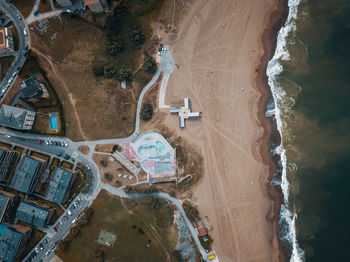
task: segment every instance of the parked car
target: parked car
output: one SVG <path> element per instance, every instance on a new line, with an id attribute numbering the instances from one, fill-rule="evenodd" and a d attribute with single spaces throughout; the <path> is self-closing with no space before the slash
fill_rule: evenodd
<path id="1" fill-rule="evenodd" d="M 72 215 L 71 211 L 69 209 L 68 211 L 68 215 Z"/>
<path id="2" fill-rule="evenodd" d="M 73 218 L 72 224 L 74 224 L 77 220 L 77 218 L 75 218 L 74 220 Z"/>
<path id="3" fill-rule="evenodd" d="M 57 232 L 57 227 L 53 227 L 54 231 Z"/>
<path id="4" fill-rule="evenodd" d="M 48 250 L 45 254 L 46 256 L 50 254 L 51 250 Z"/>
<path id="5" fill-rule="evenodd" d="M 35 10 L 33 14 L 35 15 L 33 16 L 37 16 L 39 13 L 39 12 L 37 9 L 36 12 Z"/>

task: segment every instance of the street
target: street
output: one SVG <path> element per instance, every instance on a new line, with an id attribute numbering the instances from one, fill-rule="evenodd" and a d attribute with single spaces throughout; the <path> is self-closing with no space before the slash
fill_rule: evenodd
<path id="1" fill-rule="evenodd" d="M 15 58 L 11 65 L 11 66 L 0 84 L 0 103 L 3 99 L 12 86 L 17 77 L 18 73 L 20 69 L 23 65 L 25 60 L 25 54 L 29 47 L 28 29 L 20 12 L 16 9 L 14 5 L 5 1 L 0 1 L 0 9 L 3 13 L 7 15 L 13 23 L 18 33 L 18 50 L 14 53 Z"/>

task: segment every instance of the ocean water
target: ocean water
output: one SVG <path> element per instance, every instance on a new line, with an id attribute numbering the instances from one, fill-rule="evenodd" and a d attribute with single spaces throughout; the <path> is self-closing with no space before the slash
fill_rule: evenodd
<path id="1" fill-rule="evenodd" d="M 349 243 L 350 229 L 350 0 L 289 0 L 289 13 L 286 23 L 279 32 L 275 54 L 268 65 L 267 73 L 274 100 L 268 105 L 266 115 L 275 119 L 283 142 L 270 152 L 281 156 L 280 167 L 271 184 L 275 186 L 281 186 L 285 198 L 280 215 L 280 241 L 287 249 L 292 261 L 350 261 L 350 247 Z"/>

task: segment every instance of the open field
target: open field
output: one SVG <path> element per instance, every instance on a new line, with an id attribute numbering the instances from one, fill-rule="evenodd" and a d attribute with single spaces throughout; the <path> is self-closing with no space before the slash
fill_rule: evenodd
<path id="1" fill-rule="evenodd" d="M 31 12 L 34 5 L 35 0 L 12 0 L 11 2 L 15 5 L 18 10 L 20 11 L 24 18 L 28 17 Z"/>
<path id="2" fill-rule="evenodd" d="M 98 248 L 102 250 L 104 254 L 104 261 L 153 261 L 169 261 L 173 248 L 176 243 L 177 233 L 176 225 L 172 224 L 171 212 L 168 207 L 164 207 L 157 209 L 150 209 L 145 205 L 132 200 L 127 203 L 126 209 L 120 198 L 110 196 L 106 192 L 102 191 L 92 206 L 93 210 L 93 214 L 88 225 L 80 228 L 80 232 L 76 238 L 70 241 L 68 250 L 64 252 L 59 250 L 55 252 L 64 262 L 93 261 L 100 261 L 101 259 L 92 255 L 92 252 Z M 108 247 L 97 243 L 98 236 L 102 230 L 112 233 L 116 235 L 116 241 L 112 247 Z"/>
<path id="3" fill-rule="evenodd" d="M 32 44 L 34 48 L 34 53 L 38 54 L 42 65 L 48 73 L 48 77 L 55 87 L 59 97 L 65 109 L 64 115 L 67 126 L 67 136 L 73 140 L 92 139 L 115 137 L 123 137 L 131 134 L 134 128 L 134 122 L 136 110 L 136 102 L 141 89 L 136 88 L 125 90 L 119 89 L 117 80 L 113 79 L 98 78 L 92 73 L 93 62 L 96 56 L 103 55 L 105 42 L 104 34 L 101 29 L 82 20 L 70 18 L 69 16 L 63 16 L 62 22 L 58 19 L 50 19 L 50 23 L 48 23 L 46 32 L 41 31 L 34 27 L 33 32 Z"/>

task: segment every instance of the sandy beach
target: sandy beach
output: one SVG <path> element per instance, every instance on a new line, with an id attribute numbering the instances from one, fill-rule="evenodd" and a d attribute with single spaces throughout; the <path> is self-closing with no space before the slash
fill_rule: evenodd
<path id="1" fill-rule="evenodd" d="M 268 93 L 264 71 L 272 50 L 273 42 L 270 38 L 273 33 L 272 25 L 279 21 L 283 12 L 281 1 L 275 0 L 196 0 L 181 21 L 177 40 L 165 42 L 170 45 L 177 67 L 170 77 L 165 100 L 166 104 L 176 103 L 186 97 L 190 97 L 193 110 L 203 112 L 203 118 L 199 121 L 187 121 L 185 130 L 178 129 L 178 120 L 176 116 L 168 114 L 166 118 L 166 124 L 176 129 L 179 133 L 200 146 L 204 157 L 205 171 L 203 182 L 194 191 L 194 203 L 199 209 L 201 216 L 207 216 L 213 228 L 214 248 L 218 254 L 220 261 L 278 261 L 281 257 L 277 236 L 276 219 L 279 205 L 272 199 L 269 178 L 273 171 L 273 165 L 268 153 L 268 145 L 271 127 L 264 115 L 266 101 Z"/>

